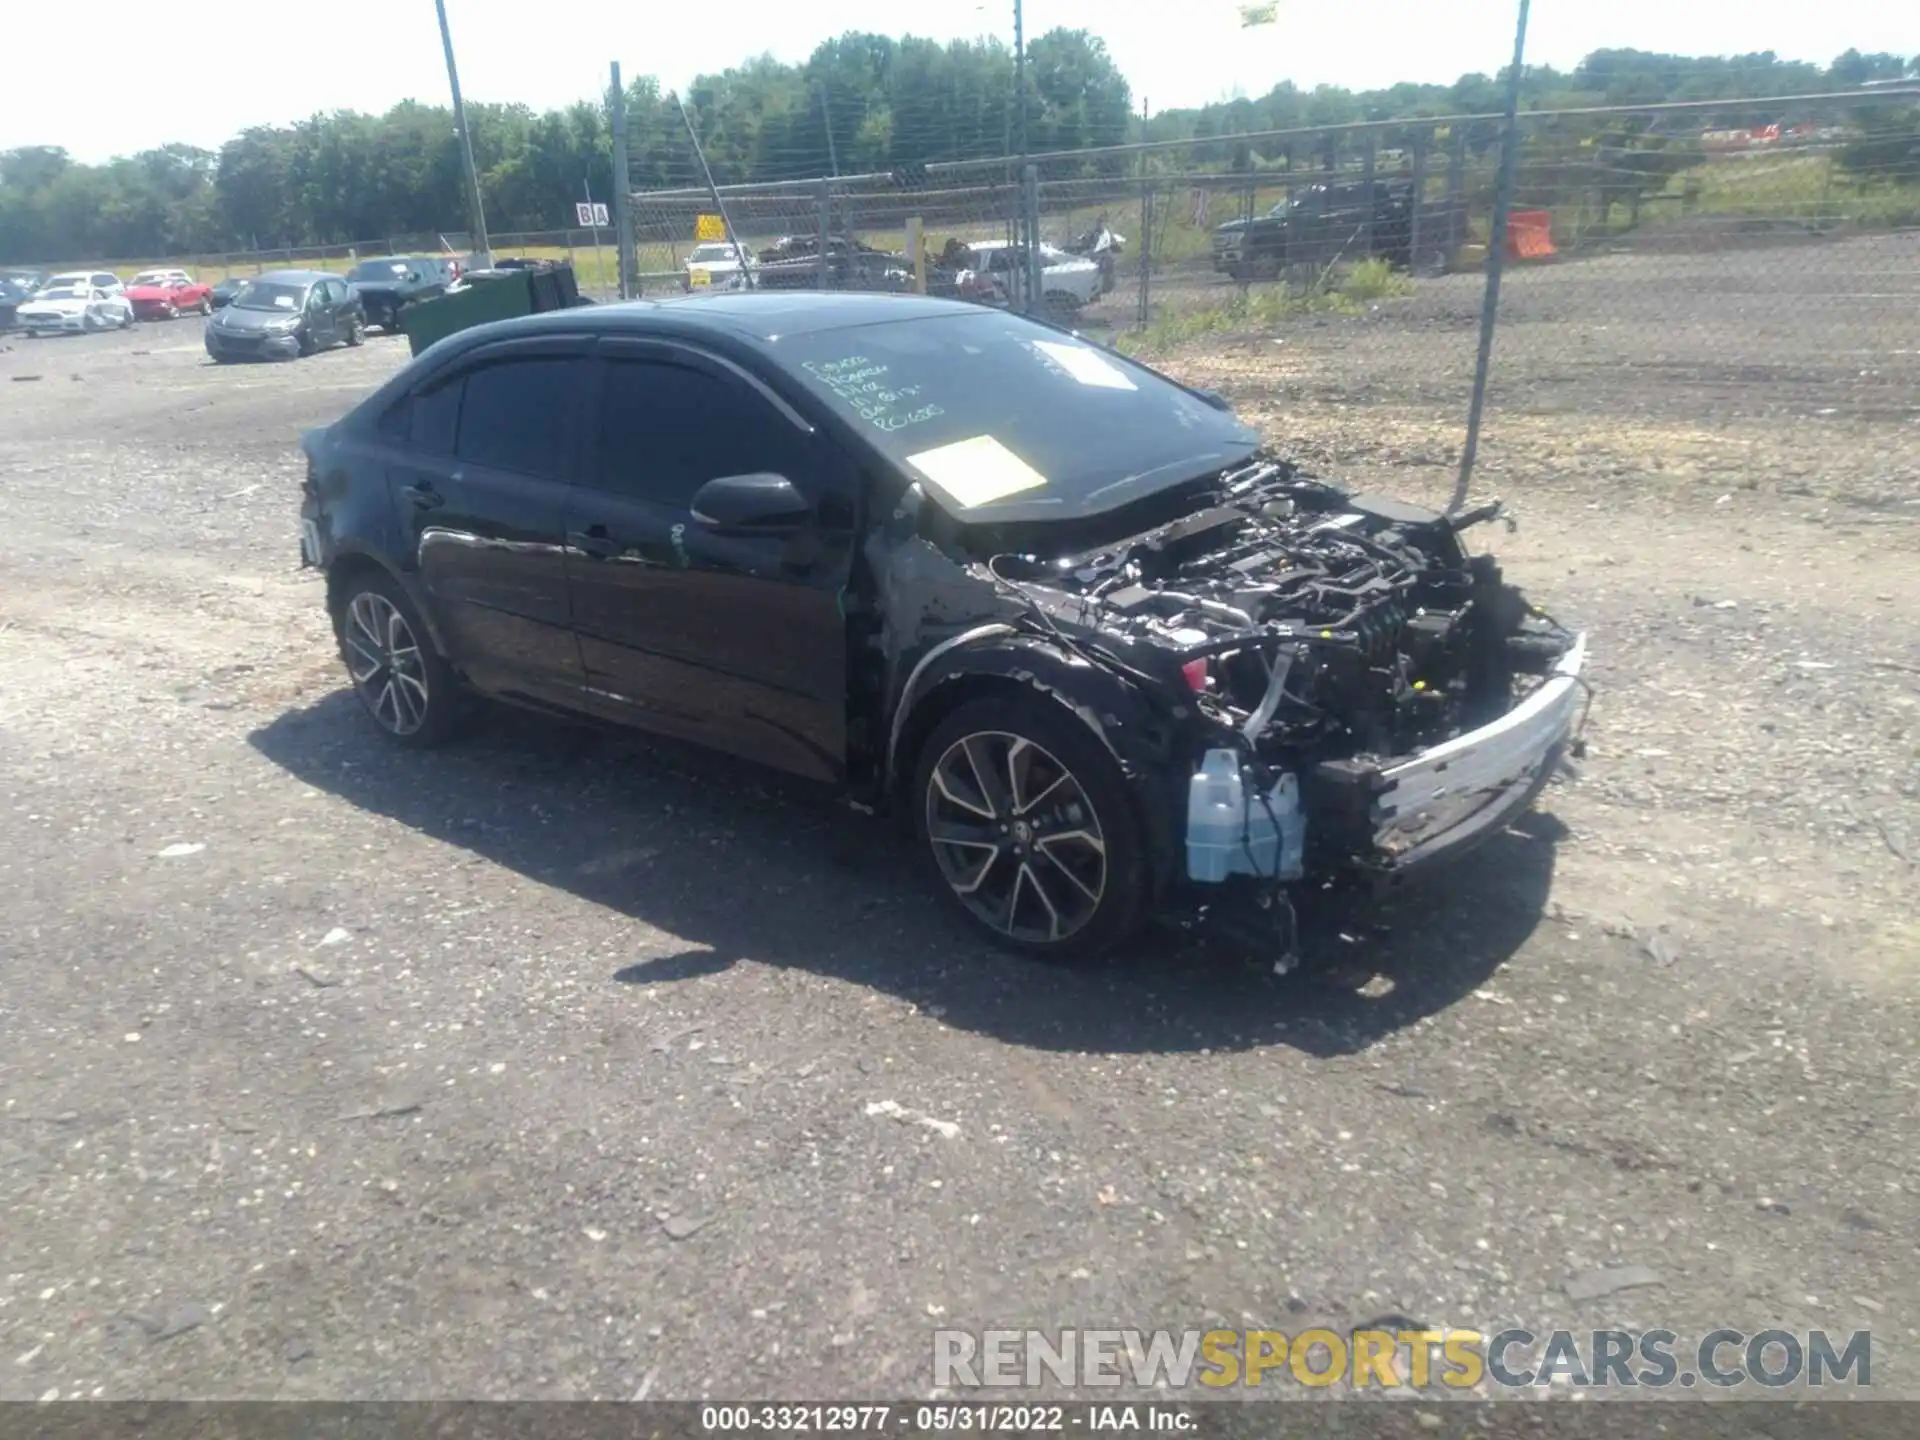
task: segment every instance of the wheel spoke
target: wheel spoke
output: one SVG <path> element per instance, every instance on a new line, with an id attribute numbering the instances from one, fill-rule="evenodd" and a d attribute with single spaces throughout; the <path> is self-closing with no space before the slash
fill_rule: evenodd
<path id="1" fill-rule="evenodd" d="M 1007 815 L 1011 808 L 1010 800 L 1002 785 L 999 768 L 995 765 L 993 756 L 987 752 L 989 736 L 968 736 L 962 743 L 962 748 L 980 794 L 988 805 L 990 817 L 997 819 Z"/>
<path id="2" fill-rule="evenodd" d="M 378 691 L 373 709 L 375 716 L 397 733 L 400 729 L 399 706 L 393 681 L 390 677 Z"/>
<path id="3" fill-rule="evenodd" d="M 1035 840 L 1036 846 L 1045 849 L 1054 845 L 1071 843 L 1084 846 L 1103 858 L 1105 854 L 1104 842 L 1099 835 L 1085 828 L 1076 828 L 1044 834 Z"/>
<path id="4" fill-rule="evenodd" d="M 1005 755 L 1010 813 L 1017 816 L 1026 812 L 1033 803 L 1025 798 L 1037 748 L 1024 738 L 1015 738 L 1006 746 Z"/>
<path id="5" fill-rule="evenodd" d="M 949 765 L 944 762 L 934 770 L 934 784 L 946 800 L 985 819 L 992 820 L 997 818 L 992 810 L 976 790 L 973 794 L 958 793 L 955 788 L 955 777 L 951 775 Z"/>
<path id="6" fill-rule="evenodd" d="M 1061 937 L 1061 912 L 1054 903 L 1038 873 L 1030 863 L 1022 861 L 1020 868 L 1020 877 L 1045 909 L 1048 917 L 1047 937 L 1050 941 Z"/>
<path id="7" fill-rule="evenodd" d="M 957 893 L 965 896 L 977 893 L 1004 854 L 998 846 L 987 846 L 983 850 L 969 846 L 967 860 L 971 862 L 970 870 L 965 863 L 952 865 L 947 871 L 949 882 Z"/>
<path id="8" fill-rule="evenodd" d="M 1064 876 L 1085 898 L 1090 904 L 1097 905 L 1101 897 L 1101 888 L 1090 886 L 1070 867 L 1049 848 L 1048 842 L 1042 841 L 1036 847 L 1036 853 L 1045 858 L 1054 871 Z M 1104 881 L 1104 874 L 1099 878 Z"/>
<path id="9" fill-rule="evenodd" d="M 1070 782 L 1071 776 L 1061 770 L 1038 794 L 1027 800 L 1017 808 L 1016 813 L 1021 814 L 1029 813 L 1038 807 L 1057 791 Z"/>
<path id="10" fill-rule="evenodd" d="M 398 709 L 405 711 L 405 726 L 408 731 L 418 728 L 424 717 L 427 704 L 427 688 L 416 678 L 404 672 L 395 670 L 392 681 Z"/>
<path id="11" fill-rule="evenodd" d="M 358 636 L 356 626 L 349 629 L 345 640 L 353 652 L 365 662 L 363 667 L 357 668 L 349 661 L 350 675 L 356 683 L 369 682 L 385 663 L 384 657 Z"/>

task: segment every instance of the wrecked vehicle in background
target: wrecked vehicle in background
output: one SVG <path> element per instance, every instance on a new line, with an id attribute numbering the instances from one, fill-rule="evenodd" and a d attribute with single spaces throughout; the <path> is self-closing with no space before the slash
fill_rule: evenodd
<path id="1" fill-rule="evenodd" d="M 321 568 L 347 674 L 378 727 L 407 746 L 445 740 L 470 692 L 659 731 L 831 784 L 910 823 L 928 875 L 958 910 L 995 938 L 1031 953 L 1097 953 L 1154 916 L 1183 910 L 1253 919 L 1277 962 L 1292 954 L 1292 897 L 1324 879 L 1395 877 L 1500 831 L 1543 787 L 1580 724 L 1585 643 L 1528 605 L 1489 556 L 1466 553 L 1459 532 L 1495 508 L 1457 517 L 1343 492 L 1274 455 L 1220 401 L 1050 326 L 960 302 L 915 297 L 753 293 L 597 307 L 481 326 L 435 346 L 335 424 L 303 436 L 302 563 Z"/>
<path id="2" fill-rule="evenodd" d="M 363 307 L 365 326 L 394 333 L 400 330 L 405 310 L 415 303 L 443 295 L 458 277 L 458 266 L 449 259 L 428 255 L 383 256 L 358 262 L 346 277 Z"/>
<path id="3" fill-rule="evenodd" d="M 914 288 L 914 277 L 908 257 L 875 248 L 849 236 L 828 237 L 824 262 L 818 236 L 784 236 L 760 252 L 748 275 L 753 289 L 823 289 L 880 291 L 903 293 Z"/>

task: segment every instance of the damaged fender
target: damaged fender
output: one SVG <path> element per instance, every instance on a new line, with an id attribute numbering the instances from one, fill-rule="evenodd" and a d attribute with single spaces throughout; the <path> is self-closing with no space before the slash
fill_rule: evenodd
<path id="1" fill-rule="evenodd" d="M 1138 813 L 1150 846 L 1153 874 L 1162 882 L 1179 870 L 1183 838 L 1178 829 L 1189 777 L 1178 742 L 1180 716 L 1170 714 L 1122 677 L 1037 635 L 1002 622 L 969 629 L 929 649 L 909 675 L 894 710 L 887 756 L 887 780 L 890 793 L 911 774 L 919 739 L 929 733 L 943 716 L 986 688 L 1018 688 L 1065 708 L 1087 727 L 1116 763 L 1139 803 Z"/>

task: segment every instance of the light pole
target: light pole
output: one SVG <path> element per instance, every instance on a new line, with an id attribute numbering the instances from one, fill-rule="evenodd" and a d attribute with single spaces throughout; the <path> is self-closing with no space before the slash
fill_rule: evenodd
<path id="1" fill-rule="evenodd" d="M 1517 118 L 1523 78 L 1523 65 L 1530 0 L 1519 0 L 1515 42 L 1506 95 L 1505 122 L 1486 262 L 1487 269 L 1478 348 L 1466 434 L 1456 486 L 1447 511 L 1457 512 L 1466 502 L 1476 459 L 1491 360 L 1504 260 L 1504 246 L 1514 183 L 1519 140 Z"/>
<path id="2" fill-rule="evenodd" d="M 1016 63 L 1017 149 L 1023 163 L 1028 151 L 1028 110 L 1025 77 L 1025 62 L 1022 0 L 1014 0 L 1014 22 Z"/>
<path id="3" fill-rule="evenodd" d="M 492 258 L 472 145 L 459 83 L 444 0 L 435 0 L 436 8 L 445 54 L 457 131 L 461 142 L 475 253 L 482 267 L 491 267 Z"/>

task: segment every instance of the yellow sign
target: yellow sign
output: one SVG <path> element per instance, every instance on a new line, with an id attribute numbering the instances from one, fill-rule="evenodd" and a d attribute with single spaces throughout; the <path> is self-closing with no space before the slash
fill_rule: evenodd
<path id="1" fill-rule="evenodd" d="M 689 272 L 689 282 L 695 288 L 711 286 L 711 272 L 704 268 L 691 268 Z"/>
<path id="2" fill-rule="evenodd" d="M 710 214 L 702 214 L 697 217 L 695 238 L 698 242 L 721 241 L 726 240 L 726 227 L 722 216 Z"/>

